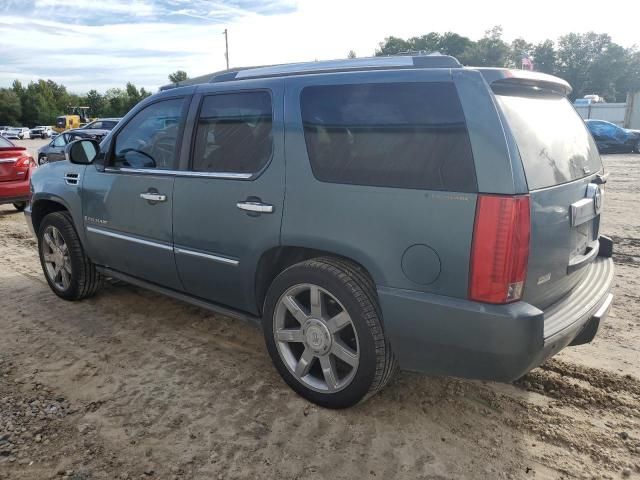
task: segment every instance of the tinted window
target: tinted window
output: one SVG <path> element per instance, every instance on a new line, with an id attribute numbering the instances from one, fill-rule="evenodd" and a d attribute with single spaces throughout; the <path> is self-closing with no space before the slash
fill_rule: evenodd
<path id="1" fill-rule="evenodd" d="M 101 128 L 109 130 L 113 129 L 116 126 L 117 122 L 113 121 L 104 121 L 102 122 L 102 126 Z"/>
<path id="2" fill-rule="evenodd" d="M 116 167 L 175 169 L 178 162 L 177 141 L 181 124 L 182 113 L 185 100 L 181 98 L 162 101 L 150 105 L 136 114 L 118 134 L 115 143 L 114 154 L 112 165 Z"/>
<path id="3" fill-rule="evenodd" d="M 13 144 L 9 141 L 6 139 L 2 137 L 0 137 L 0 148 L 14 147 L 13 146 Z"/>
<path id="4" fill-rule="evenodd" d="M 255 173 L 269 160 L 272 150 L 272 112 L 270 95 L 266 92 L 246 92 L 208 96 L 204 99 L 198 121 L 193 159 L 193 171 L 211 172 Z"/>
<path id="5" fill-rule="evenodd" d="M 305 88 L 302 93 L 301 104 L 306 144 L 314 175 L 321 181 L 354 184 L 470 192 L 477 190 L 472 151 L 463 113 L 455 87 L 452 83 L 387 83 L 379 84 L 320 86 Z"/>
<path id="6" fill-rule="evenodd" d="M 597 148 L 582 119 L 565 97 L 537 93 L 505 94 L 508 92 L 498 92 L 497 98 L 500 106 L 514 135 L 523 163 L 529 189 L 534 190 L 568 182 L 598 172 L 602 167 Z"/>

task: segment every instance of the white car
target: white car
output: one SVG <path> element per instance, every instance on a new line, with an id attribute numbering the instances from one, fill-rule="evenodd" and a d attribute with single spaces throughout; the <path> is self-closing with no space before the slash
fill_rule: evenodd
<path id="1" fill-rule="evenodd" d="M 50 138 L 52 135 L 53 131 L 51 126 L 37 126 L 30 130 L 30 137 L 33 138 L 37 138 L 37 137 L 45 139 L 46 138 Z"/>
<path id="2" fill-rule="evenodd" d="M 0 135 L 5 136 L 8 130 L 12 128 L 13 127 L 7 126 L 0 126 Z"/>
<path id="3" fill-rule="evenodd" d="M 29 128 L 25 127 L 10 127 L 6 132 L 5 137 L 10 139 L 12 138 L 21 140 L 30 138 L 30 132 Z"/>

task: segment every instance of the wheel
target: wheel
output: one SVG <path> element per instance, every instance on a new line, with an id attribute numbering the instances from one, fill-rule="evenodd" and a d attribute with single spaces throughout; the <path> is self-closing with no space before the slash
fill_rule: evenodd
<path id="1" fill-rule="evenodd" d="M 38 160 L 38 165 L 43 165 L 49 163 L 48 158 L 46 155 L 39 155 Z"/>
<path id="2" fill-rule="evenodd" d="M 269 288 L 265 301 L 263 317 L 263 330 L 268 351 L 277 370 L 288 385 L 307 400 L 327 408 L 346 408 L 366 399 L 384 387 L 396 370 L 396 362 L 383 330 L 382 320 L 373 283 L 362 269 L 348 261 L 329 258 L 317 258 L 293 265 L 278 275 Z"/>
<path id="3" fill-rule="evenodd" d="M 67 300 L 79 300 L 93 295 L 98 289 L 103 278 L 96 270 L 94 265 L 86 255 L 81 244 L 70 215 L 68 212 L 55 212 L 48 215 L 42 220 L 38 234 L 38 245 L 40 260 L 47 282 L 56 295 Z"/>
<path id="4" fill-rule="evenodd" d="M 26 207 L 27 203 L 25 202 L 15 202 L 17 203 L 13 203 L 14 208 L 19 211 L 23 211 Z"/>

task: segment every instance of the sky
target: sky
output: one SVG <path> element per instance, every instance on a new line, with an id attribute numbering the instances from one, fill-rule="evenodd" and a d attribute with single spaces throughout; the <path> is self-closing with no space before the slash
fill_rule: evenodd
<path id="1" fill-rule="evenodd" d="M 502 25 L 507 42 L 521 36 L 531 42 L 557 38 L 565 33 L 594 31 L 611 35 L 614 41 L 626 47 L 640 44 L 640 0 L 617 0 L 612 8 L 603 8 L 603 1 L 538 0 L 534 3 L 496 0 L 464 0 L 436 2 L 425 0 L 396 0 L 381 2 L 373 0 L 0 0 L 0 87 L 8 86 L 17 78 L 26 83 L 39 78 L 52 79 L 76 93 L 124 86 L 127 81 L 154 91 L 168 82 L 167 75 L 181 68 L 192 77 L 225 69 L 223 29 L 229 32 L 230 67 L 345 58 L 351 49 L 360 57 L 373 55 L 378 44 L 390 35 L 406 38 L 434 31 L 440 32 L 451 31 L 476 39 L 494 25 Z"/>

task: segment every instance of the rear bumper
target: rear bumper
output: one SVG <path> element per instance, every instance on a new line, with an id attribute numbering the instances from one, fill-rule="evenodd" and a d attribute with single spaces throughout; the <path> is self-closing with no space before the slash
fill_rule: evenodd
<path id="1" fill-rule="evenodd" d="M 378 287 L 378 292 L 384 317 L 385 329 L 402 369 L 430 374 L 502 381 L 513 381 L 568 345 L 586 343 L 592 340 L 601 322 L 609 312 L 613 296 L 610 291 L 613 280 L 613 261 L 609 258 L 598 257 L 588 268 L 583 280 L 571 293 L 544 311 L 522 301 L 506 305 L 491 305 L 420 292 Z"/>
<path id="2" fill-rule="evenodd" d="M 7 204 L 24 201 L 28 201 L 30 197 L 29 176 L 27 178 L 13 181 L 0 182 L 0 204 Z"/>

